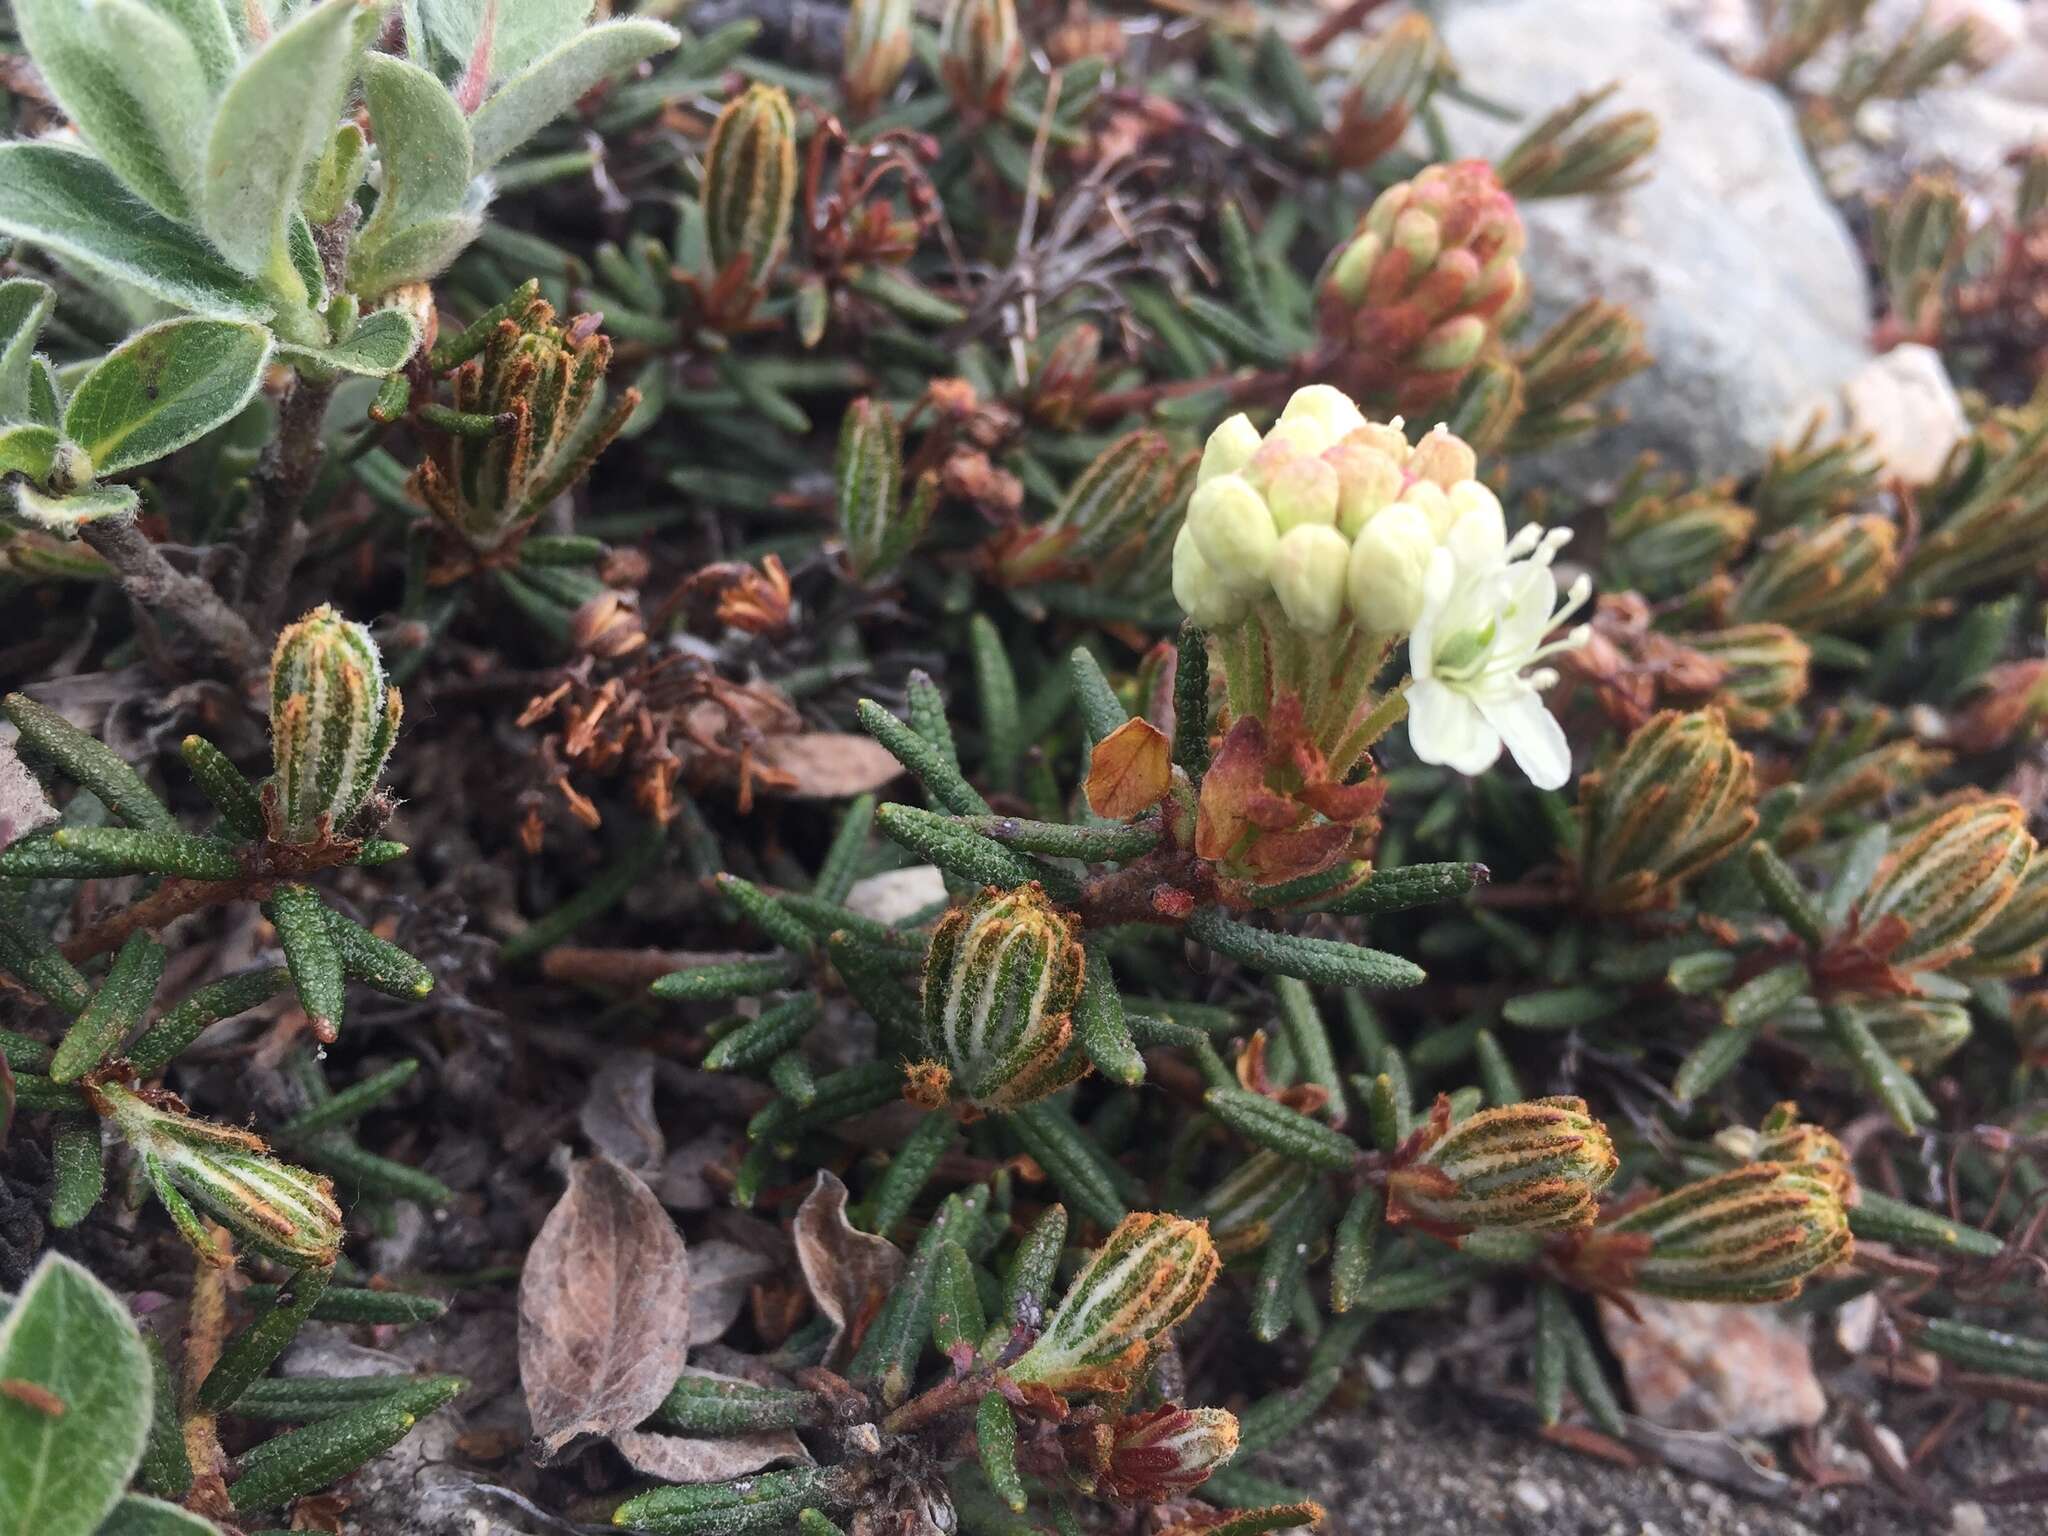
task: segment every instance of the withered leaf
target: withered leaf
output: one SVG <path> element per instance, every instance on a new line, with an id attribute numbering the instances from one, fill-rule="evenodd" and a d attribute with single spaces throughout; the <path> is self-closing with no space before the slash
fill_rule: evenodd
<path id="1" fill-rule="evenodd" d="M 57 819 L 58 813 L 49 803 L 38 781 L 20 759 L 12 743 L 0 742 L 0 849 L 4 849 L 17 840 Z"/>
<path id="2" fill-rule="evenodd" d="M 1153 807 L 1166 797 L 1171 785 L 1170 741 L 1146 719 L 1133 717 L 1097 744 L 1094 748 L 1084 789 L 1088 803 L 1096 815 L 1120 820 L 1131 818 Z"/>
<path id="3" fill-rule="evenodd" d="M 904 1262 L 901 1252 L 886 1239 L 854 1229 L 846 1217 L 847 1187 L 830 1171 L 820 1170 L 813 1190 L 806 1197 L 794 1221 L 794 1241 L 806 1281 L 819 1310 L 834 1324 L 834 1333 L 823 1363 L 836 1368 L 851 1345 L 851 1331 L 876 1309 L 900 1277 Z"/>
<path id="4" fill-rule="evenodd" d="M 520 1375 L 533 1428 L 545 1457 L 553 1457 L 579 1434 L 612 1434 L 639 1425 L 662 1400 L 683 1370 L 690 1328 L 690 1274 L 684 1240 L 646 1184 L 618 1163 L 602 1156 L 573 1163 L 567 1191 L 549 1214 L 528 1254 L 520 1284 L 518 1338 Z"/>
<path id="5" fill-rule="evenodd" d="M 696 1243 L 690 1251 L 690 1275 L 691 1297 L 689 1342 L 693 1345 L 715 1342 L 735 1323 L 746 1303 L 753 1284 L 777 1267 L 767 1256 L 729 1240 L 714 1238 Z"/>
<path id="6" fill-rule="evenodd" d="M 760 766 L 790 776 L 795 785 L 783 792 L 802 798 L 842 798 L 878 789 L 903 774 L 902 764 L 873 738 L 857 733 L 813 732 L 766 736 L 754 746 L 753 757 Z"/>
<path id="7" fill-rule="evenodd" d="M 687 1484 L 715 1482 L 741 1477 L 778 1464 L 812 1460 L 801 1441 L 790 1431 L 771 1431 L 710 1438 L 688 1437 L 641 1430 L 626 1430 L 613 1435 L 613 1443 L 637 1471 L 672 1483 Z"/>
<path id="8" fill-rule="evenodd" d="M 666 1141 L 654 1111 L 653 1092 L 656 1060 L 650 1052 L 634 1051 L 611 1054 L 595 1073 L 579 1112 L 579 1127 L 597 1152 L 614 1159 L 646 1181 L 657 1179 L 666 1155 Z"/>

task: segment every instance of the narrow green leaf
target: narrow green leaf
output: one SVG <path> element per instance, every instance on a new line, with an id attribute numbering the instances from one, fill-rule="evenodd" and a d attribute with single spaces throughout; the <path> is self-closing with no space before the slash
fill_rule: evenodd
<path id="1" fill-rule="evenodd" d="M 793 1047 L 818 1021 L 822 1007 L 816 994 L 804 993 L 787 999 L 763 1011 L 760 1016 L 719 1040 L 703 1059 L 705 1070 L 743 1072 L 763 1066 Z"/>
<path id="2" fill-rule="evenodd" d="M 339 1029 L 345 1008 L 345 970 L 319 895 L 304 884 L 280 885 L 265 909 L 276 929 L 290 971 L 293 986 L 318 1038 L 332 1040 Z"/>
<path id="3" fill-rule="evenodd" d="M 1525 993 L 1508 1000 L 1502 1007 L 1502 1018 L 1520 1027 L 1535 1030 L 1564 1030 L 1582 1027 L 1612 1016 L 1623 1004 L 1625 997 L 1612 989 L 1590 986 L 1577 986 Z"/>
<path id="4" fill-rule="evenodd" d="M 280 1140 L 296 1140 L 352 1122 L 388 1099 L 416 1075 L 420 1065 L 418 1059 L 409 1059 L 362 1079 L 288 1121 L 276 1134 Z"/>
<path id="5" fill-rule="evenodd" d="M 141 1464 L 141 1482 L 152 1492 L 166 1498 L 182 1498 L 190 1488 L 193 1478 L 177 1405 L 178 1383 L 155 1333 L 146 1331 L 142 1335 L 150 1359 L 153 1381 L 153 1402 L 150 1426 Z"/>
<path id="6" fill-rule="evenodd" d="M 164 968 L 166 951 L 145 933 L 135 933 L 127 939 L 86 1009 L 74 1020 L 56 1050 L 49 1075 L 59 1085 L 75 1082 L 116 1051 L 147 1009 Z"/>
<path id="7" fill-rule="evenodd" d="M 816 1392 L 759 1386 L 749 1382 L 693 1373 L 681 1376 L 649 1420 L 667 1429 L 690 1435 L 733 1435 L 820 1425 L 831 1420 L 832 1403 Z"/>
<path id="8" fill-rule="evenodd" d="M 1872 1034 L 1867 1024 L 1853 1010 L 1831 1003 L 1822 1005 L 1822 1016 L 1829 1036 L 1902 1132 L 1910 1132 L 1923 1120 L 1933 1118 L 1933 1111 L 1922 1092 L 1896 1060 Z"/>
<path id="9" fill-rule="evenodd" d="M 328 1285 L 314 1303 L 309 1314 L 311 1320 L 357 1324 L 390 1324 L 409 1325 L 437 1320 L 447 1312 L 447 1304 L 438 1298 L 400 1291 Z M 280 1288 L 257 1283 L 244 1290 L 243 1299 L 252 1306 L 273 1302 Z"/>
<path id="10" fill-rule="evenodd" d="M 1268 973 L 1294 976 L 1317 985 L 1380 987 L 1403 987 L 1417 985 L 1426 977 L 1421 968 L 1400 956 L 1341 942 L 1260 929 L 1226 918 L 1216 909 L 1203 909 L 1189 919 L 1185 931 L 1199 943 L 1231 959 Z"/>
<path id="11" fill-rule="evenodd" d="M 126 1055 L 140 1077 L 146 1079 L 156 1075 L 211 1024 L 251 1009 L 279 994 L 290 981 L 290 971 L 284 967 L 265 967 L 205 985 L 179 1002 L 136 1040 Z"/>
<path id="12" fill-rule="evenodd" d="M 1158 825 L 1145 823 L 1090 825 L 1030 820 L 1014 817 L 992 815 L 962 818 L 962 824 L 1007 847 L 1024 852 L 1096 862 L 1126 862 L 1143 856 L 1158 846 L 1162 835 Z"/>
<path id="13" fill-rule="evenodd" d="M 1106 950 L 1098 944 L 1087 948 L 1082 992 L 1074 1014 L 1075 1029 L 1085 1052 L 1106 1078 L 1129 1085 L 1144 1081 L 1146 1066 L 1126 1022 L 1122 1000 L 1111 971 Z"/>
<path id="14" fill-rule="evenodd" d="M 238 1397 L 233 1411 L 240 1417 L 268 1421 L 311 1423 L 366 1406 L 381 1406 L 424 1414 L 466 1388 L 464 1378 L 444 1375 L 410 1375 L 393 1373 L 350 1377 L 264 1377 L 251 1382 Z"/>
<path id="15" fill-rule="evenodd" d="M 1340 915 L 1372 915 L 1453 900 L 1485 882 L 1489 874 L 1486 865 L 1467 862 L 1452 862 L 1401 866 L 1376 872 L 1323 910 Z"/>
<path id="16" fill-rule="evenodd" d="M 829 1501 L 830 1482 L 826 1468 L 804 1467 L 756 1474 L 734 1482 L 679 1485 L 656 1488 L 626 1501 L 612 1515 L 613 1524 L 659 1536 L 695 1536 L 699 1534 L 786 1530 L 805 1508 Z"/>
<path id="17" fill-rule="evenodd" d="M 45 835 L 21 839 L 0 854 L 0 875 L 33 878 L 84 878 L 139 874 L 170 874 L 201 881 L 230 881 L 246 873 L 234 843 L 177 831 L 102 826 L 98 827 L 61 827 Z"/>
<path id="18" fill-rule="evenodd" d="M 196 1403 L 204 1410 L 217 1413 L 231 1408 L 249 1385 L 268 1370 L 310 1316 L 332 1278 L 332 1269 L 311 1269 L 300 1272 L 270 1300 L 263 1313 L 230 1340 L 197 1390 Z"/>
<path id="19" fill-rule="evenodd" d="M 960 816 L 979 816 L 991 813 L 987 802 L 965 779 L 948 753 L 872 700 L 860 700 L 856 711 L 862 727 L 909 769 L 941 808 Z M 892 808 L 884 806 L 881 815 Z"/>
<path id="20" fill-rule="evenodd" d="M 259 793 L 219 748 L 205 738 L 195 734 L 186 736 L 181 743 L 181 755 L 197 783 L 220 813 L 224 824 L 238 836 L 252 840 L 264 832 Z"/>
<path id="21" fill-rule="evenodd" d="M 1567 1350 L 1566 1331 L 1569 1321 L 1564 1314 L 1568 1304 L 1562 1291 L 1556 1284 L 1546 1281 L 1538 1285 L 1536 1297 L 1536 1330 L 1530 1367 L 1532 1388 L 1540 1421 L 1547 1427 L 1557 1424 L 1561 1418 Z"/>
<path id="22" fill-rule="evenodd" d="M 169 810 L 125 761 L 96 739 L 70 723 L 59 712 L 21 693 L 8 694 L 0 706 L 21 734 L 24 743 L 49 760 L 67 776 L 92 793 L 118 818 L 136 828 L 175 832 L 180 828 Z M 5 146 L 0 146 L 0 161 L 4 161 Z M 4 186 L 4 171 L 0 171 L 0 186 Z"/>
<path id="23" fill-rule="evenodd" d="M 1238 1088 L 1208 1088 L 1203 1102 L 1217 1117 L 1252 1141 L 1301 1162 L 1334 1171 L 1350 1168 L 1360 1157 L 1360 1148 L 1342 1133 L 1261 1094 Z"/>
<path id="24" fill-rule="evenodd" d="M 975 1348 L 986 1329 L 971 1262 L 960 1242 L 950 1240 L 942 1244 L 937 1257 L 932 1314 L 932 1341 L 941 1352 L 949 1355 L 958 1347 Z"/>
<path id="25" fill-rule="evenodd" d="M 958 1122 L 946 1113 L 926 1113 L 895 1152 L 869 1198 L 867 1211 L 861 1225 L 876 1234 L 887 1238 L 906 1215 L 947 1152 L 956 1145 L 960 1135 Z"/>
<path id="26" fill-rule="evenodd" d="M 649 988 L 652 996 L 667 1001 L 722 1001 L 737 997 L 761 994 L 794 981 L 801 967 L 792 957 L 775 956 L 705 965 L 677 971 L 656 979 Z"/>
<path id="27" fill-rule="evenodd" d="M 76 1227 L 94 1209 L 105 1190 L 105 1179 L 100 1127 L 97 1119 L 64 1117 L 57 1122 L 52 1136 L 51 1157 L 54 1184 L 49 1207 L 51 1225 L 61 1230 Z"/>
<path id="28" fill-rule="evenodd" d="M 1114 1182 L 1102 1165 L 1102 1154 L 1066 1116 L 1047 1103 L 1031 1104 L 1003 1117 L 1001 1123 L 1047 1175 L 1048 1179 L 1080 1216 L 1108 1231 L 1129 1212 Z"/>
<path id="29" fill-rule="evenodd" d="M 988 780 L 996 789 L 1014 789 L 1025 743 L 1021 736 L 1019 695 L 1016 676 L 1001 634 L 985 614 L 976 613 L 969 623 L 969 645 L 975 671 L 984 742 L 984 761 Z"/>
<path id="30" fill-rule="evenodd" d="M 240 1476 L 229 1487 L 229 1500 L 238 1512 L 261 1511 L 324 1488 L 399 1442 L 425 1413 L 432 1411 L 415 1401 L 402 1406 L 374 1403 L 345 1411 L 316 1423 L 270 1438 L 243 1457 Z M 450 1383 L 444 1401 L 458 1395 L 464 1384 L 460 1378 L 445 1378 Z"/>
<path id="31" fill-rule="evenodd" d="M 982 1468 L 994 1492 L 1014 1512 L 1022 1514 L 1029 1499 L 1016 1463 L 1017 1432 L 1014 1414 L 999 1392 L 991 1391 L 983 1397 L 977 1409 L 975 1443 Z"/>
<path id="32" fill-rule="evenodd" d="M 54 306 L 55 292 L 49 285 L 35 279 L 18 277 L 0 281 L 0 422 L 35 422 L 30 406 L 30 383 L 38 337 Z"/>
<path id="33" fill-rule="evenodd" d="M 422 962 L 334 909 L 322 906 L 324 918 L 347 979 L 364 984 L 384 995 L 412 1002 L 428 995 L 435 985 L 433 975 Z"/>
<path id="34" fill-rule="evenodd" d="M 1069 670 L 1073 691 L 1090 745 L 1101 742 L 1132 717 L 1117 697 L 1094 654 L 1085 647 L 1078 647 L 1069 655 Z"/>
<path id="35" fill-rule="evenodd" d="M 1384 1201 L 1378 1189 L 1363 1184 L 1354 1195 L 1338 1222 L 1333 1245 L 1331 1268 L 1331 1308 L 1341 1315 L 1357 1304 L 1371 1278 L 1377 1240 L 1384 1213 Z"/>

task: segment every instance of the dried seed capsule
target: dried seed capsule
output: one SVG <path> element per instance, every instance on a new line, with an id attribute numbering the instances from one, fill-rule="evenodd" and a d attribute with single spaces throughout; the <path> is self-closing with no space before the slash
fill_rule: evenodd
<path id="1" fill-rule="evenodd" d="M 1588 1114 L 1584 1101 L 1571 1097 L 1548 1098 L 1483 1110 L 1453 1125 L 1448 1100 L 1440 1097 L 1422 1134 L 1402 1154 L 1387 1180 L 1388 1222 L 1412 1221 L 1451 1236 L 1482 1229 L 1514 1231 L 1555 1230 L 1590 1225 L 1596 1212 L 1596 1196 L 1618 1169 L 1618 1159 L 1604 1126 Z"/>
<path id="2" fill-rule="evenodd" d="M 1062 1432 L 1061 1441 L 1072 1467 L 1097 1494 L 1124 1503 L 1150 1502 L 1179 1497 L 1204 1483 L 1215 1469 L 1235 1456 L 1240 1429 L 1234 1415 L 1220 1408 L 1187 1408 L 1167 1402 L 1144 1412 L 1073 1424 Z"/>
<path id="3" fill-rule="evenodd" d="M 1635 912 L 1673 903 L 1681 882 L 1725 856 L 1752 833 L 1758 821 L 1752 757 L 1736 745 L 1717 711 L 1664 711 L 1635 731 L 1611 765 L 1582 779 L 1581 812 L 1585 828 L 1581 885 L 1595 910 L 1607 913 Z"/>
<path id="4" fill-rule="evenodd" d="M 987 118 L 1000 114 L 1024 61 L 1024 53 L 1014 0 L 949 0 L 942 18 L 939 38 L 940 68 L 943 81 L 962 113 Z"/>
<path id="5" fill-rule="evenodd" d="M 1056 1391 L 1116 1391 L 1128 1385 L 1160 1340 L 1200 1302 L 1214 1280 L 1220 1261 L 1205 1224 L 1162 1213 L 1134 1213 L 1122 1219 L 1074 1279 L 1037 1341 L 1009 1370 L 1019 1382 L 1044 1384 Z"/>
<path id="6" fill-rule="evenodd" d="M 1678 1299 L 1754 1303 L 1786 1300 L 1798 1294 L 1806 1277 L 1846 1258 L 1854 1245 L 1841 1197 L 1825 1178 L 1760 1162 L 1692 1183 L 1635 1209 L 1599 1230 L 1590 1246 L 1618 1259 L 1622 1284 L 1644 1293 Z M 1637 1252 L 1622 1256 L 1632 1241 Z"/>
<path id="7" fill-rule="evenodd" d="M 1872 609 L 1889 592 L 1898 568 L 1897 529 L 1887 518 L 1871 514 L 1835 518 L 1816 531 L 1790 530 L 1768 541 L 1746 571 L 1732 598 L 1730 613 L 1736 620 L 1778 622 L 1799 630 L 1829 630 L 1849 625 Z"/>
<path id="8" fill-rule="evenodd" d="M 1723 714 L 1732 730 L 1758 730 L 1806 695 L 1810 679 L 1811 647 L 1792 630 L 1780 624 L 1752 624 L 1678 637 L 1681 643 L 1725 670 L 1711 701 Z"/>
<path id="9" fill-rule="evenodd" d="M 2023 807 L 2010 797 L 1987 797 L 1960 804 L 1936 817 L 1885 859 L 1859 912 L 1865 932 L 1889 924 L 1902 940 L 1887 952 L 1892 963 L 1914 969 L 1937 969 L 1972 952 L 1972 939 L 1998 916 L 2019 890 L 2036 848 Z"/>
<path id="10" fill-rule="evenodd" d="M 706 152 L 702 193 L 706 239 L 716 274 L 740 264 L 751 287 L 763 287 L 786 250 L 797 188 L 796 123 L 788 95 L 778 87 L 757 83 L 723 109 L 712 129 Z"/>
<path id="11" fill-rule="evenodd" d="M 339 1250 L 342 1216 L 328 1179 L 274 1158 L 263 1140 L 246 1131 L 200 1120 L 154 1105 L 128 1089 L 110 1083 L 93 1090 L 95 1101 L 132 1148 L 184 1236 L 205 1256 L 217 1258 L 192 1208 L 193 1204 L 234 1233 L 248 1248 L 297 1269 L 333 1265 Z"/>
<path id="12" fill-rule="evenodd" d="M 918 1066 L 919 1101 L 931 1099 L 934 1085 L 945 1082 L 949 1096 L 983 1110 L 1006 1111 L 1042 1098 L 1086 1074 L 1088 1058 L 1074 1046 L 1072 1011 L 1080 995 L 1085 961 L 1074 920 L 1054 906 L 1035 882 L 1009 891 L 988 889 L 967 906 L 948 913 L 935 932 L 925 962 L 923 1011 L 926 1041 L 936 1060 Z"/>
<path id="13" fill-rule="evenodd" d="M 342 830 L 372 792 L 392 746 L 402 709 L 400 691 L 387 685 L 379 652 L 367 629 L 344 619 L 324 604 L 281 632 L 273 655 L 270 675 L 276 823 L 272 832 L 289 843 L 307 843 Z"/>
<path id="14" fill-rule="evenodd" d="M 867 116 L 889 95 L 901 77 L 912 51 L 913 0 L 852 0 L 847 12 L 841 84 L 850 112 L 857 117 Z"/>

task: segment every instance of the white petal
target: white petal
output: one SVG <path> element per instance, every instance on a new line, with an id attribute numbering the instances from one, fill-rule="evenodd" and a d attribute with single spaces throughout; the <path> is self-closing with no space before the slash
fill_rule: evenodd
<path id="1" fill-rule="evenodd" d="M 1463 693 L 1432 679 L 1417 679 L 1407 691 L 1409 741 L 1417 757 L 1425 762 L 1446 766 L 1469 777 L 1486 771 L 1499 757 L 1503 741 L 1472 700 Z"/>
<path id="2" fill-rule="evenodd" d="M 1477 699 L 1477 708 L 1506 745 L 1516 763 L 1538 789 L 1562 788 L 1570 777 L 1572 763 L 1569 745 L 1562 728 L 1535 691 L 1523 685 L 1491 691 Z"/>
<path id="3" fill-rule="evenodd" d="M 1502 584 L 1505 600 L 1493 648 L 1495 657 L 1528 656 L 1534 652 L 1552 625 L 1552 614 L 1556 606 L 1556 585 L 1554 573 L 1549 566 L 1530 561 L 1510 566 Z"/>
<path id="4" fill-rule="evenodd" d="M 1411 631 L 1410 644 L 1411 672 L 1418 681 L 1433 676 L 1434 650 L 1444 609 L 1455 583 L 1456 571 L 1454 560 L 1446 550 L 1434 550 L 1424 574 L 1421 611 Z"/>
<path id="5" fill-rule="evenodd" d="M 1489 495 L 1483 498 L 1461 496 L 1453 500 L 1454 516 L 1445 535 L 1445 545 L 1453 554 L 1462 569 L 1480 569 L 1503 561 L 1507 542 L 1504 515 L 1498 500 Z"/>

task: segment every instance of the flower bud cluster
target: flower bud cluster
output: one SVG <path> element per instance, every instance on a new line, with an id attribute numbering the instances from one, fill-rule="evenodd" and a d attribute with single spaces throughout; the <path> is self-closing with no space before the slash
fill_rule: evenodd
<path id="1" fill-rule="evenodd" d="M 1586 831 L 1581 873 L 1587 898 L 1596 910 L 1607 913 L 1639 911 L 1672 903 L 1679 883 L 1724 857 L 1757 827 L 1756 788 L 1751 756 L 1736 745 L 1720 715 L 1712 711 L 1662 712 L 1635 732 L 1611 764 L 1581 780 L 1581 813 Z"/>
<path id="2" fill-rule="evenodd" d="M 1236 624 L 1267 597 L 1277 601 L 1290 627 L 1307 636 L 1327 636 L 1345 622 L 1389 636 L 1408 632 L 1420 615 L 1428 560 L 1462 517 L 1500 524 L 1504 516 L 1494 494 L 1473 477 L 1477 460 L 1469 446 L 1440 427 L 1412 446 L 1399 423 L 1371 423 L 1341 390 L 1318 384 L 1295 392 L 1274 427 L 1262 435 L 1243 414 L 1232 417 L 1211 433 L 1203 452 L 1185 525 L 1172 548 L 1175 598 L 1196 622 L 1214 630 Z"/>
<path id="3" fill-rule="evenodd" d="M 393 744 L 402 709 L 400 691 L 387 685 L 380 654 L 368 631 L 323 604 L 281 632 L 273 655 L 270 674 L 274 804 L 273 835 L 292 844 L 308 843 L 341 832 L 372 792 Z"/>
<path id="4" fill-rule="evenodd" d="M 1627 1288 L 1672 1299 L 1748 1303 L 1788 1300 L 1798 1294 L 1808 1276 L 1846 1258 L 1854 1244 L 1841 1194 L 1829 1177 L 1760 1161 L 1687 1185 L 1639 1206 L 1599 1230 L 1588 1250 L 1617 1258 L 1632 1238 L 1638 1250 L 1620 1264 Z"/>
<path id="5" fill-rule="evenodd" d="M 1619 1168 L 1618 1157 L 1604 1126 L 1589 1114 L 1583 1099 L 1555 1097 L 1485 1109 L 1452 1123 L 1448 1100 L 1440 1098 L 1428 1125 L 1400 1155 L 1387 1180 L 1388 1220 L 1414 1222 L 1449 1236 L 1481 1230 L 1527 1232 L 1585 1227 L 1595 1219 L 1598 1195 Z"/>
<path id="6" fill-rule="evenodd" d="M 1221 1264 L 1205 1224 L 1162 1213 L 1135 1213 L 1124 1217 L 1076 1276 L 1034 1345 L 1008 1369 L 1014 1381 L 1044 1385 L 1058 1392 L 1122 1390 L 1128 1386 L 1166 1334 L 1203 1300 Z"/>
<path id="7" fill-rule="evenodd" d="M 1526 237 L 1513 200 L 1486 161 L 1469 160 L 1434 166 L 1380 194 L 1350 241 L 1338 251 L 1323 280 L 1318 304 L 1323 333 L 1345 349 L 1347 379 L 1360 395 L 1414 411 L 1450 398 L 1524 292 L 1519 259 Z"/>
<path id="8" fill-rule="evenodd" d="M 1972 953 L 1974 938 L 1997 918 L 2017 894 L 2037 848 L 2023 806 L 2007 797 L 1982 797 L 1957 804 L 1924 825 L 1885 859 L 1860 910 L 1861 926 L 1867 931 L 1889 922 L 1902 931 L 1899 941 L 1887 949 L 1891 962 L 1907 969 L 1934 970 Z"/>

